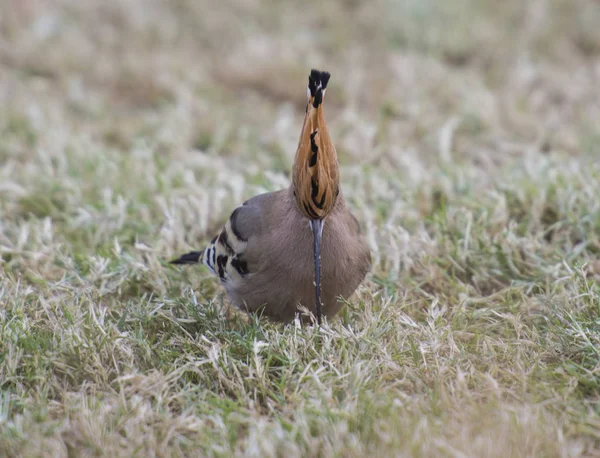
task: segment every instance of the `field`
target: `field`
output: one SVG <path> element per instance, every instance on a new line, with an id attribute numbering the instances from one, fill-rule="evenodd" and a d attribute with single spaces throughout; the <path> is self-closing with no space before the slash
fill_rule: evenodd
<path id="1" fill-rule="evenodd" d="M 593 0 L 406 0 L 277 2 L 270 0 L 2 0 L 0 8 L 0 456 L 45 457 L 285 456 L 546 457 L 600 457 L 600 2 Z M 168 260 L 211 239 L 236 205 L 255 194 L 287 186 L 304 111 L 307 76 L 313 66 L 333 73 L 324 107 L 339 155 L 343 192 L 367 236 L 373 259 L 373 270 L 339 317 L 320 327 L 275 324 L 229 312 L 223 290 L 204 267 L 174 268 Z"/>

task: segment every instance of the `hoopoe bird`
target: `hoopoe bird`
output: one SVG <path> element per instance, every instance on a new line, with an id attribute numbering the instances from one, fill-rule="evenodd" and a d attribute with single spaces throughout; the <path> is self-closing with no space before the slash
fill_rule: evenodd
<path id="1" fill-rule="evenodd" d="M 316 316 L 320 325 L 322 315 L 333 317 L 343 306 L 343 300 L 351 296 L 364 278 L 371 266 L 371 255 L 356 219 L 348 209 L 340 188 L 338 158 L 326 124 L 323 109 L 323 102 L 330 74 L 324 71 L 311 70 L 307 92 L 308 102 L 294 163 L 291 186 L 287 189 L 261 194 L 250 199 L 235 209 L 221 231 L 204 250 L 187 253 L 170 263 L 175 264 L 188 264 L 203 263 L 220 279 L 232 304 L 249 313 L 259 313 L 277 321 L 291 321 L 303 306 Z"/>

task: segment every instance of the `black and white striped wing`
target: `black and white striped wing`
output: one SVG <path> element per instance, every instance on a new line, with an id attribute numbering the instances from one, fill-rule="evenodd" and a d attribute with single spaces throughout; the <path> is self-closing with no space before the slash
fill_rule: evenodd
<path id="1" fill-rule="evenodd" d="M 243 205 L 236 208 L 221 231 L 219 235 L 214 238 L 202 254 L 201 262 L 209 268 L 223 283 L 234 282 L 244 277 L 249 273 L 248 266 L 248 261 L 245 257 L 245 252 L 249 240 L 261 230 L 261 217 L 259 208 L 249 205 Z"/>

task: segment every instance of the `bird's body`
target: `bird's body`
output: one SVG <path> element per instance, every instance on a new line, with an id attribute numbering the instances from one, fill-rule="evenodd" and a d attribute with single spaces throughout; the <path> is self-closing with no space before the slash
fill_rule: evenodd
<path id="1" fill-rule="evenodd" d="M 322 101 L 329 74 L 313 70 L 309 79 L 309 102 L 296 156 L 293 184 L 289 188 L 256 196 L 235 209 L 218 236 L 202 251 L 188 253 L 172 262 L 178 264 L 203 263 L 219 277 L 232 303 L 243 310 L 258 313 L 278 321 L 291 321 L 302 305 L 320 318 L 321 313 L 331 318 L 344 306 L 340 299 L 348 299 L 364 278 L 371 265 L 370 253 L 355 217 L 351 214 L 339 189 L 337 157 L 326 127 L 322 110 Z M 316 307 L 319 296 L 321 307 Z"/>

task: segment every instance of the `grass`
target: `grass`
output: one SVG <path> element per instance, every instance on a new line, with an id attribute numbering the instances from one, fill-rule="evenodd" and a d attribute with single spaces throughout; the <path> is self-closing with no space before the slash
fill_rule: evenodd
<path id="1" fill-rule="evenodd" d="M 299 6 L 269 2 L 147 1 L 37 2 L 9 0 L 0 6 L 0 99 L 0 443 L 1 456 L 335 456 L 570 457 L 597 456 L 600 448 L 600 167 L 598 163 L 600 104 L 597 82 L 600 6 L 592 0 L 452 1 L 305 2 Z M 218 282 L 202 268 L 178 269 L 166 263 L 176 254 L 209 241 L 236 205 L 254 194 L 287 186 L 303 113 L 305 75 L 312 66 L 333 72 L 326 106 L 331 131 L 340 155 L 343 190 L 368 238 L 374 262 L 370 275 L 339 316 L 319 329 L 293 324 L 284 326 L 225 312 L 227 304 Z"/>

